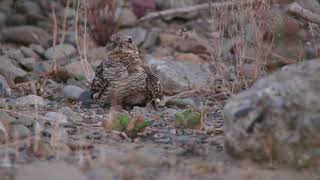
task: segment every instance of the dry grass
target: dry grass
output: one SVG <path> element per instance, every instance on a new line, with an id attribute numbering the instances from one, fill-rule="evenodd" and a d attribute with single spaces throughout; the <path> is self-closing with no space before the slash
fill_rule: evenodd
<path id="1" fill-rule="evenodd" d="M 218 43 L 218 50 L 211 52 L 211 57 L 213 60 L 214 67 L 216 67 L 221 87 L 220 91 L 227 96 L 229 96 L 248 88 L 258 79 L 263 75 L 263 69 L 270 54 L 271 49 L 273 45 L 273 37 L 270 37 L 270 41 L 266 42 L 264 39 L 268 32 L 268 25 L 270 18 L 266 16 L 270 6 L 269 0 L 258 1 L 250 6 L 241 6 L 241 4 L 231 7 L 212 10 L 210 12 L 213 19 L 214 19 L 211 24 L 211 31 L 219 34 Z M 231 81 L 225 78 L 226 68 L 231 66 L 234 66 L 234 79 Z M 253 72 L 250 73 L 250 76 L 246 75 L 247 71 L 244 67 L 245 64 L 254 64 Z M 254 34 L 248 34 L 248 25 L 251 25 L 255 29 Z M 223 57 L 226 53 L 223 51 L 229 51 L 231 57 Z M 256 52 L 253 57 L 248 51 L 253 50 Z M 231 45 L 226 45 L 231 41 L 235 42 Z"/>

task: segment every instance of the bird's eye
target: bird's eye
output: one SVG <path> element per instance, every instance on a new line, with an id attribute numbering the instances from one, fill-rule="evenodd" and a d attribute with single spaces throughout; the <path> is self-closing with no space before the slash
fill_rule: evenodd
<path id="1" fill-rule="evenodd" d="M 132 38 L 129 38 L 128 41 L 130 43 L 132 43 Z"/>

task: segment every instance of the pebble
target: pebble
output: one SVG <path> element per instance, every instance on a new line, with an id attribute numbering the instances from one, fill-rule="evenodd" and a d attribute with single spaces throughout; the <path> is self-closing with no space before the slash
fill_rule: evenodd
<path id="1" fill-rule="evenodd" d="M 66 120 L 68 119 L 67 116 L 62 113 L 58 112 L 47 112 L 45 115 L 46 118 L 48 118 L 48 121 L 52 123 L 56 123 L 61 124 L 61 123 L 65 123 L 69 122 Z"/>
<path id="2" fill-rule="evenodd" d="M 28 96 L 19 97 L 15 99 L 10 99 L 8 103 L 15 106 L 46 106 L 47 104 L 47 103 L 42 97 L 35 95 L 26 95 Z"/>
<path id="3" fill-rule="evenodd" d="M 31 131 L 25 126 L 21 124 L 16 124 L 18 125 L 13 125 L 11 128 L 10 135 L 12 139 L 17 139 L 15 140 L 22 139 L 23 139 L 31 135 Z"/>
<path id="4" fill-rule="evenodd" d="M 66 98 L 75 100 L 79 99 L 80 95 L 85 91 L 83 89 L 77 86 L 72 85 L 68 85 L 64 87 L 62 91 L 63 91 L 64 98 L 65 96 Z"/>
<path id="5" fill-rule="evenodd" d="M 6 97 L 10 97 L 12 93 L 12 91 L 5 78 L 1 75 L 0 76 L 0 96 Z"/>
<path id="6" fill-rule="evenodd" d="M 52 47 L 49 48 L 45 51 L 44 56 L 46 59 L 50 60 L 54 59 L 53 58 L 55 52 L 55 58 L 58 59 L 64 59 L 70 57 L 76 53 L 76 49 L 71 45 L 67 44 L 60 44 L 62 45 L 58 45 L 55 47 L 55 51 L 54 53 L 54 48 Z"/>

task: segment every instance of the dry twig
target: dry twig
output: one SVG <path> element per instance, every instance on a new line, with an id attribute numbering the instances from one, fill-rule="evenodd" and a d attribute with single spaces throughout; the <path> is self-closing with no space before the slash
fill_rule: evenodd
<path id="1" fill-rule="evenodd" d="M 288 12 L 298 15 L 303 18 L 309 21 L 317 24 L 320 25 L 320 15 L 312 12 L 313 11 L 311 11 L 307 9 L 305 9 L 298 4 L 298 3 L 295 2 L 291 4 L 288 7 Z"/>
<path id="2" fill-rule="evenodd" d="M 230 2 L 226 2 L 206 3 L 193 6 L 180 8 L 172 9 L 156 12 L 150 13 L 143 17 L 139 19 L 140 22 L 157 18 L 169 16 L 173 16 L 195 12 L 203 10 L 208 10 L 212 8 L 219 8 L 232 6 L 245 5 L 249 5 L 254 3 L 257 1 L 231 1 Z"/>

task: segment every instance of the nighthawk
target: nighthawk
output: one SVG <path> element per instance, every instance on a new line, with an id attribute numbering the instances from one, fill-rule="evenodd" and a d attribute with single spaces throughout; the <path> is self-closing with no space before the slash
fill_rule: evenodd
<path id="1" fill-rule="evenodd" d="M 140 57 L 138 49 L 134 43 L 132 37 L 123 33 L 117 33 L 111 36 L 110 41 L 106 46 L 108 53 L 108 58 L 104 59 L 95 71 L 95 75 L 90 88 L 92 98 L 100 103 L 123 108 L 132 107 L 136 105 L 143 105 L 152 104 L 155 108 L 163 98 L 160 81 L 150 70 L 149 68 Z"/>

